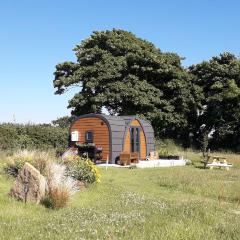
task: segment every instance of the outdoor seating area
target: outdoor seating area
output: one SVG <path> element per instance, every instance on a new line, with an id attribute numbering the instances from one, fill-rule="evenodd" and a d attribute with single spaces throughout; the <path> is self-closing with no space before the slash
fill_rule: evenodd
<path id="1" fill-rule="evenodd" d="M 202 161 L 203 165 L 204 163 L 204 168 L 209 168 L 211 170 L 214 168 L 223 168 L 227 170 L 228 172 L 232 166 L 233 168 L 233 164 L 232 164 L 228 162 L 227 163 L 227 159 L 226 157 L 214 156 L 207 156 L 207 160 L 206 161 Z"/>
<path id="2" fill-rule="evenodd" d="M 139 161 L 139 156 L 138 152 L 134 152 L 130 153 L 126 152 L 122 152 L 120 155 L 120 165 L 127 166 L 125 165 L 130 165 L 132 163 L 138 163 Z"/>
<path id="3" fill-rule="evenodd" d="M 174 158 L 167 158 L 167 157 L 163 159 L 159 158 L 159 155 L 157 151 L 151 151 L 148 157 L 144 160 L 139 159 L 139 153 L 137 152 L 131 152 L 133 153 L 127 152 L 123 152 L 120 154 L 119 165 L 116 165 L 116 166 L 123 167 L 128 167 L 132 168 L 133 166 L 137 168 L 145 168 L 164 167 L 183 166 L 187 165 L 186 164 L 186 160 L 183 159 L 183 157 L 178 156 L 178 159 Z M 114 164 L 110 166 L 115 166 Z"/>

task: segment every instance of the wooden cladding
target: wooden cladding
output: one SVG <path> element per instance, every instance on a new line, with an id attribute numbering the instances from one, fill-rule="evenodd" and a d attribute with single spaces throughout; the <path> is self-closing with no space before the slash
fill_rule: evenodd
<path id="1" fill-rule="evenodd" d="M 140 129 L 140 159 L 146 160 L 146 153 L 147 152 L 146 145 L 146 140 L 144 132 L 138 120 L 133 120 L 130 125 L 131 128 L 131 126 L 135 127 L 139 127 Z M 128 129 L 128 130 L 124 144 L 124 151 L 129 152 L 131 152 L 131 144 L 130 133 L 130 129 Z"/>
<path id="2" fill-rule="evenodd" d="M 88 117 L 86 118 L 81 118 L 74 122 L 70 130 L 71 132 L 76 131 L 80 132 L 79 133 L 79 139 L 77 143 L 81 144 L 86 142 L 85 136 L 88 131 L 92 132 L 93 136 L 93 143 L 94 141 L 96 147 L 102 147 L 103 151 L 102 153 L 103 157 L 103 160 L 107 160 L 107 157 L 109 157 L 110 143 L 109 135 L 109 131 L 108 127 L 105 122 L 101 119 L 96 117 Z"/>

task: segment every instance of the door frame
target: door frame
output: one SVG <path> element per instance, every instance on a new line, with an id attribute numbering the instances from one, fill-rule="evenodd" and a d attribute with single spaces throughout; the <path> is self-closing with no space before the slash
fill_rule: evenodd
<path id="1" fill-rule="evenodd" d="M 130 132 L 130 153 L 135 152 L 139 152 L 138 153 L 140 158 L 141 154 L 141 130 L 142 132 L 141 126 L 130 126 L 129 130 Z M 133 135 L 134 135 L 133 138 L 134 136 L 133 150 L 135 151 L 132 151 L 132 128 L 134 132 Z M 137 151 L 136 150 L 137 147 L 136 140 L 138 140 L 138 144 L 139 150 Z M 137 133 L 136 129 L 138 129 L 138 135 L 137 137 Z M 139 137 L 138 138 L 138 139 L 135 138 Z"/>

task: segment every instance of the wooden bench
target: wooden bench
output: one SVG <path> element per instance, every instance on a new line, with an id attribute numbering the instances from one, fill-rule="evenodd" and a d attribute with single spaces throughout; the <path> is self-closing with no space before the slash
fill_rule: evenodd
<path id="1" fill-rule="evenodd" d="M 138 163 L 139 159 L 139 153 L 137 152 L 130 153 L 128 152 L 122 152 L 120 155 L 120 165 L 126 166 L 124 165 L 130 165 L 132 163 Z"/>
<path id="2" fill-rule="evenodd" d="M 139 161 L 139 153 L 138 152 L 135 152 L 131 153 L 131 158 L 130 156 L 131 160 L 131 163 L 138 163 Z"/>

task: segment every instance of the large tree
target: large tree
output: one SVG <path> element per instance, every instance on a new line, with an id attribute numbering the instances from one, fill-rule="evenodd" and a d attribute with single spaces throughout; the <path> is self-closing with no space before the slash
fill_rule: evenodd
<path id="1" fill-rule="evenodd" d="M 230 53 L 224 53 L 219 55 L 221 56 L 214 57 L 209 61 L 205 61 L 199 64 L 190 67 L 190 72 L 195 76 L 194 81 L 200 88 L 201 86 L 204 97 L 202 100 L 202 108 L 198 117 L 198 128 L 200 134 L 202 129 L 205 134 L 212 134 L 212 147 L 216 147 L 231 148 L 236 150 L 240 150 L 240 121 L 239 123 L 240 115 L 240 61 L 237 57 Z"/>
<path id="2" fill-rule="evenodd" d="M 59 118 L 58 118 L 55 120 L 54 120 L 51 122 L 53 126 L 56 126 L 62 128 L 66 128 L 68 129 L 75 119 L 75 117 L 73 116 L 64 116 Z"/>
<path id="3" fill-rule="evenodd" d="M 122 115 L 137 114 L 145 117 L 151 120 L 157 132 L 163 135 L 169 133 L 178 135 L 185 134 L 189 131 L 188 124 L 189 118 L 193 119 L 196 114 L 197 105 L 196 100 L 200 96 L 198 87 L 193 84 L 191 76 L 181 65 L 181 59 L 177 54 L 171 53 L 164 53 L 157 48 L 151 43 L 137 37 L 130 32 L 114 29 L 110 31 L 93 32 L 93 34 L 74 48 L 75 53 L 77 58 L 77 62 L 64 62 L 56 66 L 54 85 L 56 89 L 56 94 L 62 94 L 72 87 L 79 87 L 79 91 L 69 102 L 69 108 L 72 108 L 72 114 L 77 115 L 93 112 L 101 113 L 103 106 L 108 110 L 110 114 L 117 114 Z"/>

